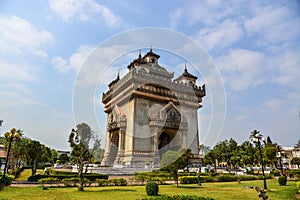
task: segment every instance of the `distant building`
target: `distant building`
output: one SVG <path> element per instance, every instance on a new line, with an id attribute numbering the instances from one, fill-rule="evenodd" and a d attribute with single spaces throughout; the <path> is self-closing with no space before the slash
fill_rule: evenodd
<path id="1" fill-rule="evenodd" d="M 6 159 L 6 155 L 5 146 L 2 144 L 0 144 L 0 169 L 4 169 L 4 164 Z"/>
<path id="2" fill-rule="evenodd" d="M 297 165 L 292 165 L 291 162 L 294 157 L 296 157 L 300 158 L 300 149 L 299 149 L 292 147 L 283 147 L 282 150 L 283 150 L 282 153 L 282 162 L 285 167 L 292 168 L 297 168 Z"/>
<path id="3" fill-rule="evenodd" d="M 65 154 L 68 156 L 70 156 L 70 151 L 57 150 L 58 155 Z"/>
<path id="4" fill-rule="evenodd" d="M 205 95 L 205 85 L 198 87 L 196 83 L 197 77 L 189 73 L 185 65 L 182 75 L 174 79 L 174 72 L 170 72 L 160 65 L 158 61 L 161 56 L 154 53 L 151 48 L 142 58 L 141 51 L 139 57 L 131 62 L 127 67 L 129 71 L 124 77 L 120 78 L 118 73 L 118 77 L 109 84 L 109 90 L 105 93 L 103 93 L 102 100 L 107 117 L 106 138 L 106 146 L 103 160 L 101 164 L 104 166 L 114 166 L 143 167 L 159 167 L 160 160 L 163 154 L 168 150 L 178 150 L 181 148 L 190 148 L 195 158 L 199 160 L 199 148 L 198 115 L 197 110 L 202 107 L 201 103 L 202 99 Z"/>

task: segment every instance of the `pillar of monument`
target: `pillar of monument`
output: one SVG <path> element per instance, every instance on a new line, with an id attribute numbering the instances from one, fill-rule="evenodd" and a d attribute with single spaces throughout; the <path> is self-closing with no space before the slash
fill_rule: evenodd
<path id="1" fill-rule="evenodd" d="M 124 150 L 123 143 L 124 145 L 123 139 L 124 141 L 124 135 L 121 129 L 118 132 L 119 136 L 118 145 L 118 150 L 116 158 L 114 162 L 114 165 L 122 165 L 122 157 L 124 157 Z"/>
<path id="2" fill-rule="evenodd" d="M 108 132 L 106 134 L 106 140 L 105 151 L 102 162 L 101 161 L 101 166 L 110 166 L 111 164 L 109 160 L 110 160 L 109 157 L 110 157 L 111 141 L 111 134 L 112 133 Z"/>

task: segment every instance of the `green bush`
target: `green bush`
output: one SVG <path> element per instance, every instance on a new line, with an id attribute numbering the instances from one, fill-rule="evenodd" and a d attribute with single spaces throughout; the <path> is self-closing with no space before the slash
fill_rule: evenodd
<path id="1" fill-rule="evenodd" d="M 181 176 L 183 177 L 179 177 L 179 182 L 182 184 L 187 184 L 198 183 L 198 179 L 197 176 Z"/>
<path id="2" fill-rule="evenodd" d="M 159 196 L 146 198 L 141 199 L 144 200 L 215 200 L 209 197 L 194 196 L 188 195 L 174 195 L 172 196 L 163 195 Z"/>
<path id="3" fill-rule="evenodd" d="M 181 176 L 197 176 L 197 173 L 195 172 L 179 172 L 178 174 L 179 178 Z"/>
<path id="4" fill-rule="evenodd" d="M 119 178 L 119 182 L 120 186 L 126 186 L 127 184 L 127 180 L 123 178 Z"/>
<path id="5" fill-rule="evenodd" d="M 217 178 L 217 182 L 233 182 L 238 180 L 238 176 L 226 175 L 223 175 L 216 177 Z"/>
<path id="6" fill-rule="evenodd" d="M 295 177 L 299 177 L 300 179 L 300 170 L 298 169 L 289 169 L 291 170 L 286 170 L 286 174 L 291 178 Z"/>
<path id="7" fill-rule="evenodd" d="M 105 179 L 96 179 L 96 181 L 98 184 L 98 186 L 104 186 L 108 185 L 108 181 Z"/>
<path id="8" fill-rule="evenodd" d="M 29 182 L 38 182 L 39 179 L 46 178 L 50 178 L 50 177 L 59 179 L 60 180 L 67 178 L 74 178 L 78 177 L 78 173 L 70 173 L 66 175 L 64 174 L 48 175 L 41 175 L 41 174 L 30 176 L 28 179 Z M 97 179 L 108 179 L 108 175 L 102 174 L 91 174 L 89 173 L 85 175 L 85 178 L 89 179 L 91 181 L 95 181 Z"/>
<path id="9" fill-rule="evenodd" d="M 276 169 L 272 171 L 271 170 L 271 174 L 273 174 L 275 176 L 280 176 L 280 171 Z"/>
<path id="10" fill-rule="evenodd" d="M 50 184 L 60 182 L 57 178 L 50 177 L 48 178 L 43 178 L 39 180 L 38 181 L 39 184 Z"/>
<path id="11" fill-rule="evenodd" d="M 157 171 L 155 172 L 140 172 L 134 173 L 135 179 L 139 181 L 143 184 L 147 181 L 162 181 L 162 182 L 167 180 L 171 180 L 173 179 L 172 175 L 168 172 L 162 171 Z"/>
<path id="12" fill-rule="evenodd" d="M 146 192 L 148 196 L 157 196 L 159 191 L 159 188 L 157 183 L 155 182 L 151 182 L 153 181 L 149 182 L 146 184 Z"/>
<path id="13" fill-rule="evenodd" d="M 64 178 L 62 181 L 65 186 L 70 187 L 75 187 L 77 183 L 78 185 L 79 181 L 79 178 L 73 177 L 71 178 Z"/>
<path id="14" fill-rule="evenodd" d="M 109 180 L 101 179 L 96 179 L 96 181 L 98 184 L 98 186 L 109 186 L 107 185 L 114 186 L 126 186 L 127 184 L 127 180 L 123 178 L 113 178 Z"/>
<path id="15" fill-rule="evenodd" d="M 286 185 L 287 181 L 287 177 L 285 176 L 280 176 L 279 178 L 278 176 L 278 181 L 279 185 L 284 186 Z"/>
<path id="16" fill-rule="evenodd" d="M 4 184 L 7 186 L 12 184 L 12 180 L 13 181 L 15 177 L 12 175 L 10 175 L 6 174 L 5 177 Z M 0 179 L 2 179 L 2 174 L 0 171 Z"/>
<path id="17" fill-rule="evenodd" d="M 299 180 L 296 184 L 296 186 L 298 190 L 299 193 L 300 191 L 300 182 Z"/>
<path id="18" fill-rule="evenodd" d="M 127 184 L 127 183 L 126 179 L 122 178 L 112 178 L 114 179 L 110 179 L 109 182 L 112 184 L 110 185 L 117 186 L 126 186 Z"/>

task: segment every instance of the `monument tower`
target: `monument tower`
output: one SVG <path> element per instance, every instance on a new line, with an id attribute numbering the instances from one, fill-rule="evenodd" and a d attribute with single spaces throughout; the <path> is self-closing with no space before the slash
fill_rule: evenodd
<path id="1" fill-rule="evenodd" d="M 104 156 L 102 163 L 103 166 L 118 166 L 143 167 L 150 165 L 153 167 L 159 167 L 159 162 L 162 154 L 169 150 L 177 150 L 181 148 L 190 148 L 196 159 L 199 153 L 199 144 L 198 121 L 197 110 L 202 107 L 201 103 L 202 99 L 205 95 L 205 85 L 198 87 L 196 83 L 197 77 L 189 73 L 185 64 L 183 73 L 178 77 L 174 79 L 174 73 L 168 71 L 158 63 L 160 56 L 154 53 L 152 49 L 143 56 L 143 58 L 140 51 L 138 58 L 132 61 L 127 67 L 129 71 L 124 77 L 120 78 L 119 73 L 116 79 L 109 83 L 107 92 L 103 94 L 102 99 L 107 115 L 106 140 L 106 144 Z"/>

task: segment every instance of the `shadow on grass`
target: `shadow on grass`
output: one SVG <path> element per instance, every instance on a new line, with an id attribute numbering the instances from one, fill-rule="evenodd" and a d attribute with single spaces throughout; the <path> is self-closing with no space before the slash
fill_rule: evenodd
<path id="1" fill-rule="evenodd" d="M 182 185 L 177 187 L 179 188 L 192 189 L 202 188 L 202 186 L 184 186 Z"/>
<path id="2" fill-rule="evenodd" d="M 113 189 L 108 189 L 94 190 L 86 190 L 83 192 L 95 192 L 99 193 L 99 192 L 103 193 L 108 192 L 119 192 L 117 191 L 122 192 L 136 192 L 136 190 L 130 189 L 125 189 L 115 188 Z"/>

